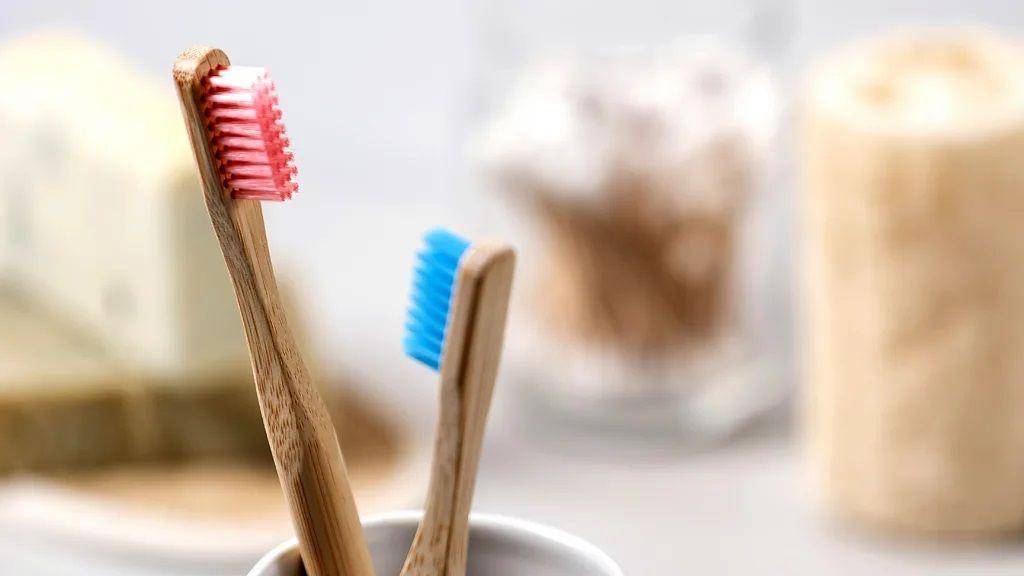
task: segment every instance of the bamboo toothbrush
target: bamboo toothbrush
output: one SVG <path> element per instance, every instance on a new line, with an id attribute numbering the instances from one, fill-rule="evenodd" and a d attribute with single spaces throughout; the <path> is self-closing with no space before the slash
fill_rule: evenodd
<path id="1" fill-rule="evenodd" d="M 501 353 L 515 262 L 515 252 L 506 245 L 490 242 L 472 244 L 444 230 L 428 232 L 415 272 L 404 348 L 408 355 L 440 372 L 440 408 L 428 497 L 424 515 L 402 571 L 401 576 L 463 576 L 467 570 L 468 522 L 484 430 Z"/>
<path id="2" fill-rule="evenodd" d="M 334 427 L 298 351 L 281 306 L 269 253 L 259 200 L 285 200 L 296 191 L 295 170 L 281 120 L 274 85 L 262 69 L 231 66 L 225 53 L 215 48 L 191 48 L 176 60 L 173 74 L 203 186 L 206 204 L 231 277 L 248 343 L 259 403 L 274 460 L 297 534 L 306 573 L 312 576 L 372 576 L 373 570 Z"/>

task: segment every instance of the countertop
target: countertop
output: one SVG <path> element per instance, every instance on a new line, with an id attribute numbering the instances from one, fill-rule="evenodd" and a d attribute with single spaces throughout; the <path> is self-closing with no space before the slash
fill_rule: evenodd
<path id="1" fill-rule="evenodd" d="M 802 478 L 799 454 L 786 430 L 777 426 L 756 430 L 733 443 L 703 450 L 671 450 L 641 454 L 622 444 L 613 447 L 578 449 L 564 443 L 553 444 L 537 437 L 527 438 L 515 424 L 498 418 L 486 447 L 477 489 L 476 510 L 524 517 L 576 533 L 609 552 L 631 576 L 694 574 L 771 574 L 806 575 L 883 574 L 1005 575 L 1024 573 L 1024 542 L 962 545 L 886 541 L 835 529 L 811 510 Z M 40 576 L 131 574 L 142 576 L 195 576 L 215 573 L 202 566 L 145 566 L 67 543 L 44 542 L 16 534 L 0 534 L 0 574 L 29 574 Z"/>

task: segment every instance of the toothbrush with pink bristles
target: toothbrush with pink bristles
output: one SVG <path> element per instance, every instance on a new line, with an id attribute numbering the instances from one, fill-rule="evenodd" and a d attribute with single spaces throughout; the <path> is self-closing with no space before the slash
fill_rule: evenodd
<path id="1" fill-rule="evenodd" d="M 193 48 L 181 54 L 172 70 L 203 186 L 205 201 L 232 280 L 247 339 L 260 407 L 279 478 L 291 513 L 305 569 L 310 576 L 372 576 L 374 572 L 336 434 L 323 401 L 315 389 L 291 333 L 281 304 L 268 248 L 260 201 L 284 201 L 297 191 L 296 171 L 278 106 L 274 85 L 263 69 L 232 66 L 224 52 L 213 48 Z"/>

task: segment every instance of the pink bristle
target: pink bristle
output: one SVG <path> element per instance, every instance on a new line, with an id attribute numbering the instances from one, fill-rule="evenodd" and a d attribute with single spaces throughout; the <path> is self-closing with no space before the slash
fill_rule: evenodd
<path id="1" fill-rule="evenodd" d="M 204 81 L 202 103 L 213 150 L 218 160 L 223 184 L 235 199 L 286 200 L 297 191 L 296 169 L 283 122 L 275 87 L 264 68 L 230 66 L 211 72 Z"/>

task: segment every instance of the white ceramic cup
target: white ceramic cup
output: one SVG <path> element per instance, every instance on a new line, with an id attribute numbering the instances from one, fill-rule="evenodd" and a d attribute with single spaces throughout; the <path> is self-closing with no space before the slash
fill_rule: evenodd
<path id="1" fill-rule="evenodd" d="M 530 522 L 496 515 L 475 514 L 471 516 L 470 542 L 467 575 L 472 576 L 589 576 L 624 576 L 623 572 L 613 560 L 588 542 L 559 530 Z M 374 517 L 364 521 L 364 530 L 376 572 L 379 576 L 397 576 L 400 572 L 421 517 L 420 512 L 401 512 Z M 294 538 L 278 546 L 263 557 L 249 572 L 249 576 L 296 576 L 299 572 L 300 558 Z"/>

